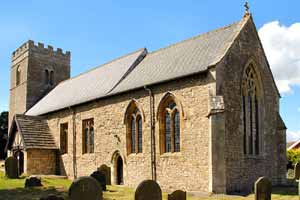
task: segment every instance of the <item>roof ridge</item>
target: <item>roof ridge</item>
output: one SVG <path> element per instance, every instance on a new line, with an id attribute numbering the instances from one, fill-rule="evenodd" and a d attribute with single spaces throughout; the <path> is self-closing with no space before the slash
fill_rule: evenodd
<path id="1" fill-rule="evenodd" d="M 237 21 L 235 22 L 225 26 L 202 33 L 188 38 L 175 43 L 169 45 L 165 47 L 161 48 L 158 49 L 148 53 L 149 54 L 153 54 L 166 49 L 170 48 L 174 46 L 179 45 L 185 42 L 200 38 L 201 37 L 203 37 L 210 34 L 225 30 L 226 29 L 238 24 L 242 22 L 243 22 L 244 19 L 243 19 L 239 21 Z"/>
<path id="2" fill-rule="evenodd" d="M 126 57 L 131 55 L 140 51 L 142 52 L 147 49 L 144 46 L 143 48 L 139 48 L 139 49 L 132 52 L 128 53 L 116 58 L 106 62 L 102 64 L 95 67 L 92 67 L 92 68 L 88 70 L 78 74 L 70 78 L 59 83 L 56 87 L 63 83 L 64 83 L 71 80 L 79 77 L 83 75 L 93 71 L 102 67 L 106 67 L 104 66 L 107 65 L 111 63 L 119 60 Z"/>

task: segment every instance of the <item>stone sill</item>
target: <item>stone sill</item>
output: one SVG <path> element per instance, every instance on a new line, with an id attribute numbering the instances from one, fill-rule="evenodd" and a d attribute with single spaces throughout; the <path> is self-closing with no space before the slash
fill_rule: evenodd
<path id="1" fill-rule="evenodd" d="M 131 153 L 127 156 L 130 157 L 144 157 L 144 154 L 142 153 Z"/>
<path id="2" fill-rule="evenodd" d="M 167 152 L 169 153 L 164 153 L 160 155 L 160 158 L 164 158 L 175 157 L 181 157 L 182 155 L 182 153 L 180 152 L 175 152 L 171 153 L 173 152 Z"/>
<path id="3" fill-rule="evenodd" d="M 258 160 L 264 160 L 265 158 L 261 155 L 244 155 L 244 159 L 251 160 L 249 159 Z"/>

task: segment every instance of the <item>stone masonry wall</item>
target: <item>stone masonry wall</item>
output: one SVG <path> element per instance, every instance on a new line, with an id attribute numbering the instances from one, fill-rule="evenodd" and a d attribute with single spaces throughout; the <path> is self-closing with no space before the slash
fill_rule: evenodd
<path id="1" fill-rule="evenodd" d="M 26 152 L 25 161 L 24 165 L 26 165 L 25 168 L 25 173 L 29 175 L 33 174 L 37 175 L 41 174 L 46 175 L 51 175 L 55 174 L 56 170 L 56 155 L 55 150 L 37 149 L 28 149 Z"/>
<path id="2" fill-rule="evenodd" d="M 227 55 L 217 67 L 217 95 L 223 95 L 225 106 L 225 129 L 226 133 L 225 140 L 226 147 L 225 150 L 226 156 L 227 192 L 251 190 L 256 179 L 260 176 L 268 176 L 273 182 L 273 184 L 277 184 L 280 179 L 282 180 L 285 174 L 285 169 L 281 166 L 286 164 L 282 163 L 283 159 L 282 151 L 277 151 L 278 145 L 276 138 L 278 137 L 277 126 L 277 115 L 279 111 L 279 96 L 273 80 L 272 75 L 256 32 L 255 26 L 251 17 L 243 29 Z M 242 112 L 241 81 L 244 68 L 250 59 L 254 61 L 258 68 L 261 78 L 264 102 L 262 104 L 263 108 L 262 135 L 261 155 L 253 157 L 244 155 L 243 150 Z"/>
<path id="3" fill-rule="evenodd" d="M 77 176 L 89 175 L 104 163 L 112 168 L 112 172 L 116 171 L 115 166 L 114 153 L 119 151 L 123 159 L 124 167 L 124 184 L 131 187 L 136 187 L 140 182 L 146 179 L 151 179 L 150 122 L 150 109 L 148 91 L 141 89 L 128 93 L 122 94 L 88 103 L 83 105 L 53 113 L 47 115 L 49 127 L 54 135 L 56 141 L 59 147 L 59 128 L 62 123 L 68 122 L 68 153 L 61 156 L 63 172 L 70 177 L 74 177 L 74 171 L 77 171 Z M 180 189 L 194 191 L 208 191 L 208 168 L 209 121 L 207 117 L 208 113 L 209 90 L 213 83 L 213 77 L 209 74 L 197 75 L 178 80 L 152 87 L 155 99 L 155 113 L 160 101 L 167 92 L 171 92 L 181 101 L 186 118 L 181 117 L 181 152 L 177 153 L 166 153 L 161 155 L 159 151 L 159 125 L 156 118 L 155 129 L 157 180 L 163 189 L 171 190 Z M 143 108 L 145 116 L 145 120 L 143 123 L 143 153 L 127 155 L 126 146 L 126 126 L 124 123 L 124 117 L 126 109 L 132 99 L 136 99 Z M 95 141 L 95 153 L 91 154 L 82 154 L 82 120 L 94 117 Z M 73 142 L 74 134 L 76 134 L 76 157 L 77 167 L 73 169 Z M 112 174 L 113 184 L 115 179 Z M 73 119 L 77 122 L 73 125 Z M 73 118 L 72 112 L 75 113 Z M 73 130 L 75 126 L 75 133 Z"/>

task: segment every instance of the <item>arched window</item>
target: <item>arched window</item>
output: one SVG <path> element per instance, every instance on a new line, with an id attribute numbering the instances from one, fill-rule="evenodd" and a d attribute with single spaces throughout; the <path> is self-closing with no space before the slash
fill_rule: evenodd
<path id="1" fill-rule="evenodd" d="M 45 84 L 48 85 L 49 83 L 49 70 L 47 69 L 45 69 Z"/>
<path id="2" fill-rule="evenodd" d="M 174 96 L 170 94 L 169 94 L 165 97 L 164 97 L 159 106 L 158 113 L 158 118 L 160 125 L 160 149 L 161 153 L 174 152 L 180 152 L 181 148 L 180 147 L 180 136 L 181 130 L 180 125 L 181 121 L 180 118 L 181 116 L 179 106 L 179 102 L 176 102 Z"/>
<path id="3" fill-rule="evenodd" d="M 82 121 L 82 152 L 83 154 L 88 153 L 94 153 L 94 119 L 92 118 L 90 119 L 86 119 Z"/>
<path id="4" fill-rule="evenodd" d="M 20 66 L 18 66 L 16 72 L 16 86 L 18 86 L 20 84 L 21 80 L 21 70 Z"/>
<path id="5" fill-rule="evenodd" d="M 136 101 L 132 100 L 127 109 L 125 115 L 125 121 L 127 129 L 126 137 L 127 143 L 127 152 L 128 154 L 135 153 L 142 153 L 143 149 L 143 141 L 142 143 L 143 137 L 143 118 L 142 111 L 139 107 Z"/>
<path id="6" fill-rule="evenodd" d="M 50 72 L 49 83 L 51 86 L 54 85 L 54 71 L 52 71 Z"/>
<path id="7" fill-rule="evenodd" d="M 256 72 L 253 64 L 251 64 L 245 69 L 242 82 L 242 105 L 243 137 L 243 148 L 244 154 L 251 155 L 260 155 L 260 145 L 261 131 L 260 127 L 261 115 L 261 101 L 262 95 L 260 94 L 261 88 L 257 72 Z"/>

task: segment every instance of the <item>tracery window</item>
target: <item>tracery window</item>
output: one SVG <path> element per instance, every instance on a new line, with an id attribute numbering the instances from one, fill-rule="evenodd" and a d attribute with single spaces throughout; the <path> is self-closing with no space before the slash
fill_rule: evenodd
<path id="1" fill-rule="evenodd" d="M 21 70 L 20 66 L 18 66 L 16 72 L 16 86 L 18 86 L 20 84 L 21 80 Z"/>
<path id="2" fill-rule="evenodd" d="M 94 153 L 94 121 L 92 117 L 91 119 L 87 119 L 82 121 L 82 150 L 83 154 L 86 153 Z"/>
<path id="3" fill-rule="evenodd" d="M 132 101 L 128 107 L 126 113 L 125 112 L 125 117 L 127 129 L 127 150 L 128 154 L 135 153 L 142 153 L 143 149 L 143 141 L 142 143 L 143 137 L 143 130 L 142 132 L 143 127 L 142 114 L 141 110 L 137 106 L 135 101 Z"/>
<path id="4" fill-rule="evenodd" d="M 159 116 L 160 130 L 160 147 L 161 153 L 174 152 L 180 152 L 180 110 L 175 102 L 175 101 L 171 95 L 161 101 L 164 101 L 160 103 L 160 106 L 158 111 Z"/>
<path id="5" fill-rule="evenodd" d="M 258 76 L 252 63 L 246 69 L 243 76 L 242 87 L 242 105 L 243 137 L 243 148 L 244 154 L 249 155 L 259 155 L 261 150 L 260 148 L 261 128 L 260 130 L 261 113 L 260 111 L 261 107 L 261 103 L 260 86 Z"/>

